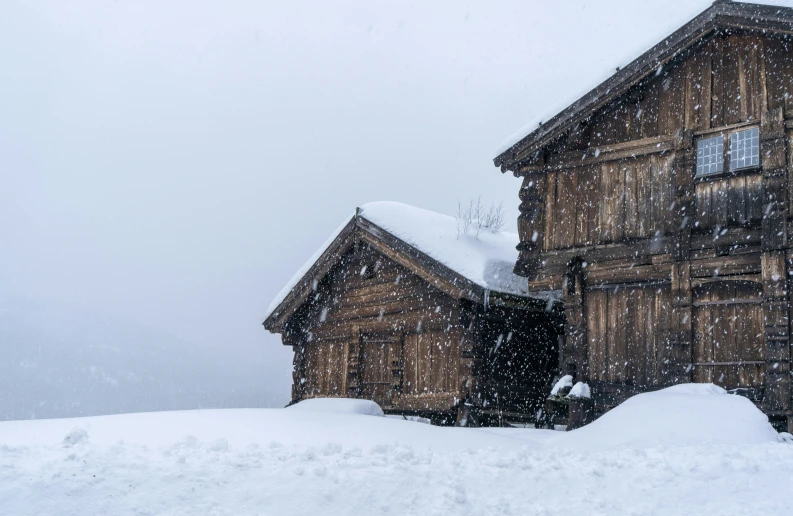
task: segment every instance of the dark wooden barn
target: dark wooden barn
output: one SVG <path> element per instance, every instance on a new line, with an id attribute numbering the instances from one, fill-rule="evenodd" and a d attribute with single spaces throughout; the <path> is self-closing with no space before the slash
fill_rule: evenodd
<path id="1" fill-rule="evenodd" d="M 386 413 L 425 416 L 438 423 L 479 424 L 533 419 L 551 387 L 554 374 L 559 370 L 558 338 L 561 332 L 561 315 L 552 293 L 527 294 L 526 280 L 512 273 L 517 254 L 518 235 L 485 230 L 479 235 L 460 234 L 454 218 L 396 203 L 372 203 L 361 208 L 290 282 L 272 304 L 263 326 L 269 331 L 281 334 L 283 343 L 294 348 L 292 402 L 314 397 L 368 398 L 380 403 Z M 468 416 L 468 407 L 475 407 L 474 416 Z"/>
<path id="2" fill-rule="evenodd" d="M 751 398 L 778 427 L 793 430 L 791 403 L 790 296 L 793 164 L 793 8 L 719 1 L 558 114 L 549 118 L 494 159 L 497 167 L 523 178 L 519 219 L 520 255 L 514 272 L 528 278 L 529 289 L 560 292 L 565 316 L 562 368 L 590 385 L 597 412 L 602 413 L 633 394 L 682 382 L 712 382 Z"/>

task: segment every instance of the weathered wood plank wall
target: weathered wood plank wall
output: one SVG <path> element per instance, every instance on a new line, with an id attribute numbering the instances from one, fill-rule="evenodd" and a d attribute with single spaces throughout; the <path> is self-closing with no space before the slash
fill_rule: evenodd
<path id="1" fill-rule="evenodd" d="M 298 316 L 304 340 L 297 345 L 303 348 L 297 355 L 303 360 L 299 367 L 302 375 L 295 384 L 303 386 L 296 397 L 361 397 L 375 400 L 386 406 L 398 406 L 450 409 L 460 390 L 458 373 L 460 369 L 458 303 L 406 269 L 362 245 L 358 250 L 350 253 L 317 285 L 315 297 Z"/>
<path id="2" fill-rule="evenodd" d="M 558 139 L 515 169 L 524 178 L 520 193 L 520 257 L 515 270 L 529 277 L 531 289 L 562 289 L 568 321 L 564 360 L 588 379 L 607 386 L 624 385 L 626 393 L 682 381 L 713 381 L 729 388 L 747 389 L 771 416 L 791 418 L 789 263 L 788 235 L 793 231 L 793 72 L 793 41 L 757 32 L 732 31 L 706 38 Z M 759 127 L 761 160 L 760 167 L 695 179 L 697 139 L 720 134 L 751 127 Z M 573 277 L 585 295 L 564 293 Z"/>

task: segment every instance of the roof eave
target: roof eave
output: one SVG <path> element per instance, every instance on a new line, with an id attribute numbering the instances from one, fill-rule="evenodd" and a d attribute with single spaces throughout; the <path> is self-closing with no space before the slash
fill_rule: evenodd
<path id="1" fill-rule="evenodd" d="M 624 93 L 637 83 L 715 30 L 727 28 L 766 29 L 793 35 L 793 8 L 743 3 L 717 2 L 580 98 L 572 104 L 494 158 L 494 165 L 501 168 L 502 173 L 514 169 L 514 165 L 531 154 L 541 149 L 571 125 L 579 122 Z"/>
<path id="2" fill-rule="evenodd" d="M 282 333 L 284 323 L 294 311 L 295 307 L 302 304 L 310 291 L 310 286 L 317 277 L 323 275 L 323 270 L 328 264 L 333 255 L 347 247 L 348 241 L 357 225 L 357 216 L 352 218 L 333 241 L 286 296 L 262 323 L 265 329 L 273 333 Z"/>

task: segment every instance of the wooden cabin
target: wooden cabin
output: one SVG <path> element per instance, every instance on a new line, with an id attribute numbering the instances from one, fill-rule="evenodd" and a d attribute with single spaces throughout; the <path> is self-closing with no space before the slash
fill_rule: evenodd
<path id="1" fill-rule="evenodd" d="M 532 419 L 542 403 L 559 368 L 558 338 L 562 331 L 561 316 L 554 293 L 538 292 L 529 296 L 526 281 L 512 272 L 517 256 L 515 234 L 485 230 L 478 235 L 460 234 L 455 218 L 397 203 L 370 203 L 358 210 L 293 278 L 271 304 L 264 325 L 267 330 L 281 334 L 283 343 L 294 348 L 292 403 L 311 397 L 367 398 L 378 402 L 386 413 L 427 417 L 440 424 L 483 424 Z M 477 408 L 473 415 L 467 414 L 472 406 Z"/>
<path id="2" fill-rule="evenodd" d="M 793 8 L 719 1 L 555 116 L 551 116 L 494 159 L 497 166 L 524 179 L 520 191 L 519 252 L 515 273 L 528 278 L 529 290 L 558 291 L 564 307 L 565 321 L 561 368 L 590 385 L 597 412 L 602 413 L 633 394 L 682 382 L 712 382 L 752 399 L 778 427 L 793 430 L 789 329 L 793 218 Z"/>

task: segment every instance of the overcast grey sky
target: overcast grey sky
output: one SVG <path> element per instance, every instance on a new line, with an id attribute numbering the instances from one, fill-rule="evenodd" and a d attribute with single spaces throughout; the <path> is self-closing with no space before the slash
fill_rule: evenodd
<path id="1" fill-rule="evenodd" d="M 500 174 L 491 162 L 500 143 L 539 111 L 645 50 L 647 34 L 664 33 L 711 3 L 707 0 L 518 2 L 186 1 L 3 1 L 0 12 L 0 289 L 123 317 L 197 344 L 219 348 L 242 361 L 262 361 L 262 379 L 285 401 L 288 396 L 292 352 L 260 327 L 263 310 L 292 274 L 354 207 L 373 200 L 396 200 L 453 215 L 457 200 L 482 195 L 486 202 L 504 202 L 511 229 L 517 214 L 517 179 Z"/>

